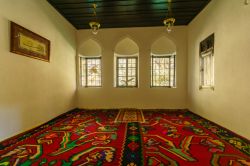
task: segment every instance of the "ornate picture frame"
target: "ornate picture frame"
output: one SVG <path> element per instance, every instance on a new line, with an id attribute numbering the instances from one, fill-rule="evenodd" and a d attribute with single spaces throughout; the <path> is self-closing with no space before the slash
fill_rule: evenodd
<path id="1" fill-rule="evenodd" d="M 47 39 L 23 27 L 13 22 L 10 22 L 11 29 L 10 42 L 10 52 L 33 58 L 49 62 L 50 58 L 50 41 Z"/>

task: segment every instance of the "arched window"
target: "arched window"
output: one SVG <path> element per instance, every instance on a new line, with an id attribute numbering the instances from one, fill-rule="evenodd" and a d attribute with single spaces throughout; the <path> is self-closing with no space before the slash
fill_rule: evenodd
<path id="1" fill-rule="evenodd" d="M 115 60 L 115 86 L 118 87 L 138 87 L 138 62 L 139 48 L 135 42 L 129 38 L 126 38 L 117 43 L 117 44 L 115 48 L 114 56 Z"/>
<path id="2" fill-rule="evenodd" d="M 99 44 L 95 41 L 91 39 L 90 39 L 83 43 L 83 45 L 79 48 L 80 60 L 80 82 L 81 86 L 88 87 L 99 87 L 102 85 L 101 68 L 101 48 Z"/>
<path id="3" fill-rule="evenodd" d="M 164 36 L 154 42 L 151 48 L 151 87 L 169 87 L 171 88 L 176 87 L 176 47 L 174 43 L 166 37 Z"/>

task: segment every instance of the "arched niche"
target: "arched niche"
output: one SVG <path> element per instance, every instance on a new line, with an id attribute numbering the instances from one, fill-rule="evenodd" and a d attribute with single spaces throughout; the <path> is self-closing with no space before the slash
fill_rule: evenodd
<path id="1" fill-rule="evenodd" d="M 134 55 L 139 53 L 139 48 L 137 44 L 132 40 L 129 38 L 125 38 L 123 39 L 117 43 L 114 50 L 115 54 L 122 55 Z"/>
<path id="2" fill-rule="evenodd" d="M 151 49 L 151 53 L 156 54 L 174 54 L 172 53 L 176 52 L 176 47 L 175 43 L 168 38 L 164 36 L 163 36 L 159 38 L 152 44 Z"/>
<path id="3" fill-rule="evenodd" d="M 85 56 L 100 56 L 102 51 L 101 47 L 96 41 L 92 39 L 88 39 L 88 40 L 84 42 L 81 46 L 78 51 L 79 54 Z"/>

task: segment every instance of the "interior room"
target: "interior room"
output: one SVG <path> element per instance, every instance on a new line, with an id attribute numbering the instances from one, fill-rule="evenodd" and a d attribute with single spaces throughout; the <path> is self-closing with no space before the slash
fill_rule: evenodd
<path id="1" fill-rule="evenodd" d="M 237 165 L 250 165 L 250 64 L 250 4 L 249 0 L 192 0 L 129 1 L 111 1 L 97 0 L 93 1 L 73 0 L 0 0 L 0 7 L 0 155 L 0 165 L 106 165 Z M 197 153 L 200 149 L 193 144 L 201 144 L 201 154 Z M 98 133 L 93 137 L 83 140 L 92 133 Z M 124 137 L 123 143 L 117 136 Z M 180 144 L 180 138 L 187 133 Z M 98 153 L 96 147 L 104 150 Z M 71 140 L 76 139 L 67 145 L 67 140 Z M 50 130 L 56 130 L 56 132 L 48 134 Z M 184 132 L 178 134 L 177 128 Z M 182 147 L 177 149 L 177 142 Z M 55 148 L 54 153 L 48 150 Z M 148 136 L 160 134 L 152 138 Z M 86 145 L 92 141 L 92 145 Z M 129 156 L 124 154 L 135 154 Z M 53 144 L 57 141 L 58 145 Z"/>

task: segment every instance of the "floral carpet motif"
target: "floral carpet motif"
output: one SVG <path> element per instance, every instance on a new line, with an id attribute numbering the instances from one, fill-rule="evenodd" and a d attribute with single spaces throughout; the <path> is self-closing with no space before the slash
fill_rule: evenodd
<path id="1" fill-rule="evenodd" d="M 142 124 L 142 130 L 144 149 L 144 158 L 146 165 L 152 166 L 155 165 L 175 165 L 194 166 L 192 165 L 203 166 L 211 165 L 214 166 L 229 166 L 227 165 L 237 166 L 250 165 L 250 141 L 236 135 L 231 132 L 188 111 L 177 111 L 173 112 L 155 111 L 144 111 L 144 115 L 146 123 Z"/>
<path id="2" fill-rule="evenodd" d="M 203 166 L 225 166 L 229 165 L 234 166 L 250 166 L 250 141 L 233 133 L 228 130 L 200 117 L 188 111 L 147 110 L 143 111 L 145 123 L 133 122 L 115 122 L 119 114 L 119 109 L 99 110 L 74 110 L 56 118 L 45 124 L 34 129 L 6 140 L 0 143 L 0 166 L 16 165 L 17 166 L 40 165 L 61 165 L 66 166 L 75 165 L 79 166 L 84 165 L 92 166 L 96 165 L 113 166 L 161 166 L 170 165 L 177 166 L 181 165 L 186 166 L 192 165 Z"/>

